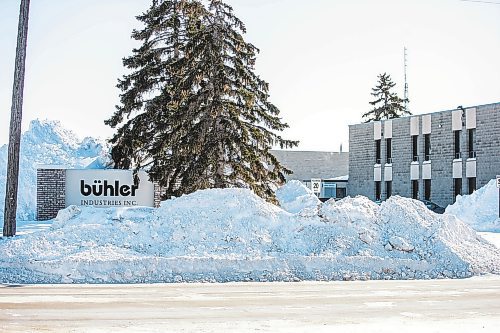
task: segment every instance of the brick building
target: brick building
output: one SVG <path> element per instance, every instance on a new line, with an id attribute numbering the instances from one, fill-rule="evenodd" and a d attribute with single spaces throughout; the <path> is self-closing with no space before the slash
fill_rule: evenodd
<path id="1" fill-rule="evenodd" d="M 495 103 L 445 111 L 349 126 L 349 147 L 350 145 L 348 195 L 364 195 L 373 200 L 384 200 L 393 194 L 432 201 L 444 207 L 454 202 L 457 194 L 467 194 L 483 186 L 500 172 L 500 103 Z"/>

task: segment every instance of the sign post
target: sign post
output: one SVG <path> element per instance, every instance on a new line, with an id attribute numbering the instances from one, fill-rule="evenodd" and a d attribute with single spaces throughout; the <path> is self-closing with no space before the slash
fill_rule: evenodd
<path id="1" fill-rule="evenodd" d="M 321 179 L 311 179 L 311 189 L 315 195 L 316 194 L 319 198 L 319 196 L 321 192 Z"/>
<path id="2" fill-rule="evenodd" d="M 499 219 L 500 217 L 500 175 L 497 175 L 496 178 L 496 185 L 498 189 L 499 195 Z"/>

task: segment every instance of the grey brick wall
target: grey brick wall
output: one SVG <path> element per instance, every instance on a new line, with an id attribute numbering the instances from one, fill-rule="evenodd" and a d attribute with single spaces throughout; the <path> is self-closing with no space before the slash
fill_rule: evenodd
<path id="1" fill-rule="evenodd" d="M 432 113 L 431 126 L 431 152 L 430 156 L 431 164 L 431 195 L 430 200 L 444 207 L 453 202 L 453 176 L 454 142 L 454 134 L 452 130 L 452 116 L 451 111 L 444 111 L 446 112 Z M 422 148 L 424 145 L 424 135 L 420 137 Z M 421 197 L 422 199 L 424 194 L 423 183 L 421 180 L 422 186 Z M 423 153 L 420 159 L 424 159 Z"/>
<path id="2" fill-rule="evenodd" d="M 373 123 L 365 123 L 361 124 L 349 126 L 349 179 L 348 183 L 347 194 L 351 196 L 359 195 L 363 195 L 373 200 L 375 199 L 375 188 L 373 180 L 373 169 L 375 162 L 376 155 L 375 150 L 375 142 L 373 138 L 374 132 Z"/>
<path id="3" fill-rule="evenodd" d="M 452 110 L 431 113 L 431 150 L 430 154 L 431 166 L 431 201 L 444 207 L 454 202 L 453 160 L 455 156 L 454 135 L 452 128 Z M 476 106 L 476 134 L 475 139 L 477 188 L 482 187 L 490 180 L 500 173 L 500 103 Z M 366 124 L 358 124 L 349 126 L 349 141 L 350 145 L 348 196 L 363 195 L 373 200 L 375 196 L 374 172 L 375 156 L 375 143 L 373 135 L 374 127 L 373 122 Z M 412 142 L 410 134 L 410 117 L 392 119 L 392 162 L 392 194 L 411 197 L 412 193 L 412 185 L 410 177 L 410 167 L 412 159 Z M 468 155 L 468 133 L 465 125 L 466 119 L 464 114 L 460 140 L 462 163 L 462 193 L 468 193 L 468 180 L 466 176 L 466 162 Z M 418 114 L 419 122 L 418 153 L 419 157 L 419 198 L 424 199 L 424 182 L 422 178 L 422 167 L 424 159 L 424 136 L 422 132 L 422 117 Z M 383 200 L 387 197 L 384 175 L 384 164 L 386 160 L 386 139 L 382 136 L 382 178 L 381 187 Z M 385 127 L 382 122 L 382 134 Z"/>
<path id="4" fill-rule="evenodd" d="M 65 208 L 65 191 L 66 173 L 64 169 L 37 169 L 37 220 L 48 220 L 54 218 L 57 214 L 59 210 Z"/>
<path id="5" fill-rule="evenodd" d="M 393 189 L 392 194 L 397 195 L 411 197 L 411 190 L 410 167 L 413 156 L 412 155 L 412 139 L 410 135 L 410 117 L 399 119 L 397 122 L 393 120 L 393 137 L 392 142 L 393 170 Z M 383 198 L 387 197 L 385 192 L 383 197 Z"/>
<path id="6" fill-rule="evenodd" d="M 162 195 L 165 193 L 164 188 L 160 187 L 160 186 L 157 181 L 153 182 L 154 186 L 154 207 L 156 208 L 160 207 Z"/>
<path id="7" fill-rule="evenodd" d="M 489 180 L 494 179 L 496 175 L 500 175 L 500 103 L 478 107 L 476 118 L 476 138 L 477 168 L 477 188 L 485 185 Z"/>
<path id="8" fill-rule="evenodd" d="M 279 162 L 294 172 L 290 175 L 285 175 L 286 180 L 299 180 L 303 181 L 313 178 L 320 178 L 325 179 L 348 175 L 349 156 L 349 152 L 329 152 L 307 151 L 272 150 L 271 152 L 279 161 Z"/>

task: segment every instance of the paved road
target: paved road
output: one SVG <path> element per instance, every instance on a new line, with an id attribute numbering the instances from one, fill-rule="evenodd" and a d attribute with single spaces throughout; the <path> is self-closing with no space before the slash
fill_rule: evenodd
<path id="1" fill-rule="evenodd" d="M 336 282 L 264 283 L 107 285 L 0 285 L 0 332 L 223 332 L 334 332 L 417 332 L 500 332 L 500 275 L 460 280 Z"/>

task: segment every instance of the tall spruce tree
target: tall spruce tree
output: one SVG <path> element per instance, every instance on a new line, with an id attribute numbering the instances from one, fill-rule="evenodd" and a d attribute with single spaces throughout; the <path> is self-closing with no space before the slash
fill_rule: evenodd
<path id="1" fill-rule="evenodd" d="M 378 81 L 376 86 L 372 90 L 371 95 L 377 98 L 373 101 L 369 102 L 373 107 L 372 110 L 365 113 L 362 117 L 367 118 L 366 122 L 372 121 L 378 121 L 384 119 L 398 118 L 404 115 L 410 115 L 411 113 L 406 108 L 404 103 L 409 101 L 406 99 L 402 99 L 395 93 L 390 90 L 395 87 L 395 83 L 391 79 L 390 75 L 384 73 L 378 75 Z"/>
<path id="2" fill-rule="evenodd" d="M 254 73 L 255 60 L 258 49 L 253 45 L 244 41 L 245 26 L 233 13 L 231 7 L 219 0 L 210 0 L 207 7 L 197 0 L 154 0 L 149 10 L 137 18 L 144 23 L 144 29 L 133 32 L 132 37 L 143 42 L 141 47 L 133 50 L 133 55 L 124 59 L 124 65 L 132 72 L 119 81 L 118 87 L 122 90 L 121 101 L 113 116 L 104 122 L 117 130 L 110 141 L 112 145 L 112 157 L 117 168 L 145 168 L 151 177 L 166 189 L 166 197 L 190 193 L 199 189 L 237 187 L 250 188 L 258 195 L 275 203 L 274 188 L 284 182 L 284 174 L 290 173 L 269 151 L 275 144 L 282 148 L 296 146 L 298 142 L 284 139 L 276 133 L 288 127 L 279 117 L 279 109 L 269 101 L 268 84 Z"/>

